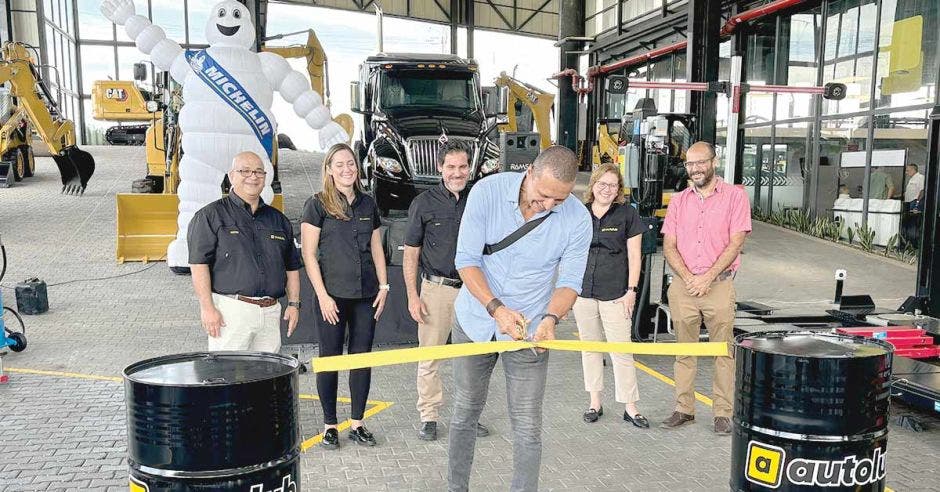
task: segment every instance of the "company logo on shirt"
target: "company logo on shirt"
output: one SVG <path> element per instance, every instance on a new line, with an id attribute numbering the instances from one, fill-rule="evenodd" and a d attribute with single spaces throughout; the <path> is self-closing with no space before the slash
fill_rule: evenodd
<path id="1" fill-rule="evenodd" d="M 359 220 L 362 221 L 370 221 L 372 220 L 371 217 L 360 217 Z"/>
<path id="2" fill-rule="evenodd" d="M 603 232 L 616 232 L 620 229 L 617 227 L 607 227 L 600 230 Z"/>
<path id="3" fill-rule="evenodd" d="M 227 232 L 230 232 L 228 233 L 233 235 L 235 234 L 239 234 L 239 231 L 237 230 L 231 230 Z"/>
<path id="4" fill-rule="evenodd" d="M 274 234 L 269 235 L 270 239 L 284 241 L 287 239 L 283 236 L 276 235 Z"/>

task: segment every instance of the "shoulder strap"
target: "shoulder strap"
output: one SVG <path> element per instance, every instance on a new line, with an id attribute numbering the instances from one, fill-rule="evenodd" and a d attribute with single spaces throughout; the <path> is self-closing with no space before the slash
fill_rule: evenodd
<path id="1" fill-rule="evenodd" d="M 537 219 L 527 222 L 510 234 L 494 245 L 485 244 L 483 250 L 483 255 L 491 255 L 501 250 L 506 248 L 516 242 L 535 228 L 551 215 L 554 211 L 549 213 Z"/>

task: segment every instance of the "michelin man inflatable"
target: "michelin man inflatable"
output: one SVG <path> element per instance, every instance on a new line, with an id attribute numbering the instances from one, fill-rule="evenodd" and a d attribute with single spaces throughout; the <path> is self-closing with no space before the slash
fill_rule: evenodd
<path id="1" fill-rule="evenodd" d="M 256 36 L 249 9 L 235 0 L 224 0 L 212 8 L 204 30 L 210 47 L 204 50 L 184 50 L 175 42 L 167 38 L 163 29 L 136 13 L 133 0 L 105 0 L 100 7 L 102 14 L 117 25 L 122 25 L 139 50 L 150 57 L 156 68 L 169 71 L 173 79 L 182 85 L 184 104 L 179 116 L 184 154 L 180 164 L 178 232 L 167 253 L 167 264 L 174 270 L 188 267 L 187 229 L 193 214 L 203 206 L 221 196 L 221 184 L 236 153 L 250 150 L 262 157 L 267 174 L 265 190 L 261 198 L 271 204 L 273 169 L 270 159 L 276 134 L 276 122 L 271 111 L 273 92 L 277 91 L 312 128 L 318 130 L 321 149 L 348 140 L 348 135 L 331 117 L 319 94 L 309 89 L 309 81 L 299 72 L 292 70 L 285 59 L 276 54 L 250 51 Z"/>

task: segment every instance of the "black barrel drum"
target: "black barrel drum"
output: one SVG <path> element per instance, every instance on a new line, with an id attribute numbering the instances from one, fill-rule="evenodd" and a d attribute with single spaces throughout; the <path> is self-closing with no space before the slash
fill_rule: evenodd
<path id="1" fill-rule="evenodd" d="M 885 488 L 887 431 L 892 355 L 892 346 L 882 341 L 840 335 L 798 332 L 771 332 L 737 337 L 735 346 L 736 384 L 732 454 L 731 491 L 767 490 L 792 491 L 826 490 L 839 491 L 881 491 Z"/>
<path id="2" fill-rule="evenodd" d="M 197 491 L 294 492 L 300 489 L 298 407 L 299 388 L 298 375 L 299 361 L 275 354 L 247 352 L 216 352 L 179 354 L 142 361 L 127 367 L 124 372 L 127 408 L 128 446 L 131 491 Z"/>

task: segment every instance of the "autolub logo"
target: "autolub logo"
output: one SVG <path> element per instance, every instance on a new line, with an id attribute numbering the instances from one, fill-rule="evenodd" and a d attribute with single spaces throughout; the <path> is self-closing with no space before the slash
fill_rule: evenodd
<path id="1" fill-rule="evenodd" d="M 748 445 L 746 477 L 748 481 L 769 488 L 778 488 L 784 480 L 794 485 L 817 487 L 849 487 L 869 485 L 883 480 L 886 475 L 886 452 L 880 447 L 875 449 L 870 456 L 859 457 L 852 455 L 838 459 L 826 460 L 814 460 L 791 457 L 788 461 L 785 449 L 751 440 Z"/>
<path id="2" fill-rule="evenodd" d="M 280 487 L 272 489 L 265 489 L 263 484 L 252 485 L 249 492 L 297 492 L 297 486 L 290 474 L 282 478 L 282 483 Z"/>

